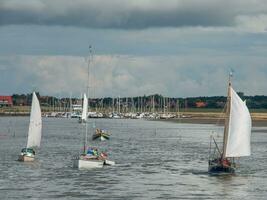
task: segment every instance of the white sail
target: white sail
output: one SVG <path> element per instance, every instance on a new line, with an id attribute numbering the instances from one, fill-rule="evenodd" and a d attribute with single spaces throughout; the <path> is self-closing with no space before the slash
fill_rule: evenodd
<path id="1" fill-rule="evenodd" d="M 225 157 L 234 157 L 249 156 L 251 153 L 250 145 L 251 129 L 251 117 L 248 109 L 246 105 L 233 89 L 234 88 L 230 87 L 231 97 L 230 113 L 229 124 L 228 136 L 227 140 Z"/>
<path id="2" fill-rule="evenodd" d="M 41 110 L 40 106 L 39 101 L 35 93 L 36 92 L 33 92 L 32 99 L 31 111 L 30 115 L 30 119 L 28 135 L 27 148 L 32 147 L 40 147 L 41 137 L 42 125 Z"/>
<path id="3" fill-rule="evenodd" d="M 84 94 L 83 103 L 82 118 L 83 121 L 86 121 L 87 120 L 88 106 L 88 100 L 86 96 L 86 94 Z"/>

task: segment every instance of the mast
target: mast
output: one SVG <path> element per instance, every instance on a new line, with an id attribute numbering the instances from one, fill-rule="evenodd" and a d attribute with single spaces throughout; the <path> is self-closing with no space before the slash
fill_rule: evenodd
<path id="1" fill-rule="evenodd" d="M 162 97 L 162 111 L 165 115 L 165 97 Z"/>
<path id="2" fill-rule="evenodd" d="M 115 110 L 114 112 L 114 97 L 112 97 L 112 112 L 114 115 Z"/>
<path id="3" fill-rule="evenodd" d="M 86 97 L 88 100 L 87 108 L 86 108 L 88 111 L 89 104 L 90 106 L 89 97 L 89 81 L 90 81 L 89 77 L 90 63 L 92 55 L 92 47 L 93 46 L 89 45 L 89 51 L 87 67 L 87 85 L 86 83 L 87 91 L 87 97 Z M 85 122 L 85 134 L 84 149 L 84 154 L 86 154 L 87 142 L 88 129 L 87 120 Z M 87 116 L 87 112 L 86 113 L 86 118 Z"/>
<path id="4" fill-rule="evenodd" d="M 152 112 L 155 113 L 155 97 L 154 99 L 155 96 L 153 94 L 152 101 Z"/>
<path id="5" fill-rule="evenodd" d="M 179 119 L 180 117 L 180 111 L 179 104 L 179 100 L 178 98 L 176 103 L 177 109 L 177 115 Z"/>
<path id="6" fill-rule="evenodd" d="M 87 90 L 88 106 L 90 109 L 89 94 L 89 90 L 90 88 L 89 86 L 90 82 L 89 84 L 90 78 L 89 74 L 90 68 L 90 62 L 92 59 L 92 47 L 93 46 L 89 45 L 89 53 L 87 63 L 87 82 L 86 86 Z"/>
<path id="7" fill-rule="evenodd" d="M 226 111 L 225 123 L 224 130 L 223 147 L 223 149 L 222 158 L 226 158 L 225 157 L 226 152 L 227 144 L 229 129 L 230 114 L 231 106 L 231 83 L 232 71 L 229 75 L 228 88 L 227 96 Z"/>

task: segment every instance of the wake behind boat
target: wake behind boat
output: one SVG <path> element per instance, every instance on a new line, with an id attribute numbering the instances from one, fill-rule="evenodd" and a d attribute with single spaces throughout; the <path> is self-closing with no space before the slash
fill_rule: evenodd
<path id="1" fill-rule="evenodd" d="M 21 150 L 21 154 L 19 156 L 18 160 L 21 161 L 29 162 L 30 161 L 34 161 L 35 155 L 36 153 L 34 148 L 40 147 L 41 139 L 42 125 L 41 110 L 40 106 L 39 101 L 35 93 L 36 92 L 33 92 L 32 99 L 31 111 L 30 115 L 30 119 L 28 135 L 27 146 Z"/>
<path id="2" fill-rule="evenodd" d="M 224 131 L 223 148 L 221 151 L 213 137 L 213 139 L 216 148 L 211 156 L 210 154 L 209 165 L 209 173 L 234 173 L 236 168 L 235 158 L 245 156 L 250 156 L 251 154 L 250 142 L 251 132 L 251 117 L 248 109 L 245 102 L 239 97 L 232 87 L 230 80 L 231 76 L 230 74 L 228 89 L 228 94 L 226 108 L 226 115 Z"/>

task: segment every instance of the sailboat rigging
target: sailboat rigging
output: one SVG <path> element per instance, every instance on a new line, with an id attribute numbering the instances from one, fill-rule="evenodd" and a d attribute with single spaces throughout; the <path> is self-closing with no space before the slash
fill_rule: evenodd
<path id="1" fill-rule="evenodd" d="M 83 104 L 82 119 L 85 123 L 84 122 L 85 128 L 85 133 L 83 149 L 83 153 L 78 156 L 74 159 L 74 167 L 80 169 L 85 169 L 102 168 L 104 164 L 109 165 L 113 165 L 116 163 L 115 162 L 107 160 L 107 154 L 103 152 L 99 152 L 97 148 L 92 147 L 88 147 L 87 141 L 88 139 L 88 126 L 87 122 L 88 116 L 88 97 L 84 93 L 83 100 Z M 88 60 L 88 73 L 87 92 L 89 96 L 89 65 L 90 57 Z M 90 53 L 91 55 L 91 46 L 89 46 Z"/>

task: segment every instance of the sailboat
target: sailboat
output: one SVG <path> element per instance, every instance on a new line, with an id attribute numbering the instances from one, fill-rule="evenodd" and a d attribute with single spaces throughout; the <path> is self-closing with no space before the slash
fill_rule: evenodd
<path id="1" fill-rule="evenodd" d="M 74 160 L 73 166 L 76 168 L 81 169 L 86 169 L 101 168 L 105 165 L 114 165 L 115 163 L 116 162 L 107 160 L 107 154 L 103 152 L 99 152 L 97 148 L 87 147 L 88 126 L 87 122 L 88 110 L 88 99 L 85 93 L 84 95 L 83 102 L 83 106 L 82 119 L 84 119 L 85 123 L 84 122 L 85 128 L 85 135 L 84 140 L 83 153 L 76 157 Z M 89 56 L 88 63 L 88 71 L 87 90 L 87 94 L 89 97 L 89 64 L 90 58 Z M 89 46 L 89 51 L 91 55 L 91 46 Z"/>
<path id="2" fill-rule="evenodd" d="M 29 128 L 27 144 L 26 148 L 24 148 L 22 149 L 18 159 L 19 161 L 23 161 L 27 162 L 30 161 L 34 161 L 35 156 L 36 152 L 35 153 L 35 148 L 40 147 L 41 137 L 42 129 L 42 125 L 41 110 L 39 102 L 35 92 L 33 92 L 32 99 Z"/>
<path id="3" fill-rule="evenodd" d="M 113 161 L 107 160 L 107 154 L 103 152 L 99 152 L 97 148 L 93 147 L 87 147 L 88 130 L 87 119 L 86 117 L 84 125 L 85 127 L 85 135 L 84 140 L 83 153 L 75 158 L 73 164 L 75 168 L 82 169 L 86 169 L 101 168 L 105 165 L 113 165 L 116 163 Z M 85 115 L 87 116 L 88 108 L 88 99 L 86 95 L 87 94 L 84 94 L 83 103 L 83 111 L 85 111 Z"/>
<path id="4" fill-rule="evenodd" d="M 222 150 L 220 150 L 214 138 L 213 139 L 216 147 L 213 155 L 210 155 L 209 164 L 209 170 L 208 168 L 209 173 L 235 173 L 236 167 L 235 158 L 246 156 L 250 156 L 251 154 L 250 140 L 251 136 L 251 117 L 248 109 L 245 102 L 242 100 L 234 90 L 231 83 L 231 74 L 229 78 L 228 90 L 228 94 L 226 106 L 226 115 L 224 129 L 223 146 Z"/>
<path id="5" fill-rule="evenodd" d="M 84 95 L 83 105 L 81 118 L 79 118 L 79 123 L 86 123 L 87 122 L 88 114 L 88 100 L 85 94 Z"/>
<path id="6" fill-rule="evenodd" d="M 74 159 L 74 167 L 80 169 L 100 168 L 102 168 L 104 164 L 104 159 L 106 158 L 97 152 L 99 151 L 95 148 L 87 148 L 87 140 L 88 130 L 87 119 L 85 119 L 85 135 L 84 140 L 83 153 Z M 84 94 L 83 103 L 83 113 L 84 115 L 84 112 L 87 117 L 88 107 L 88 99 L 86 95 L 87 94 Z"/>

